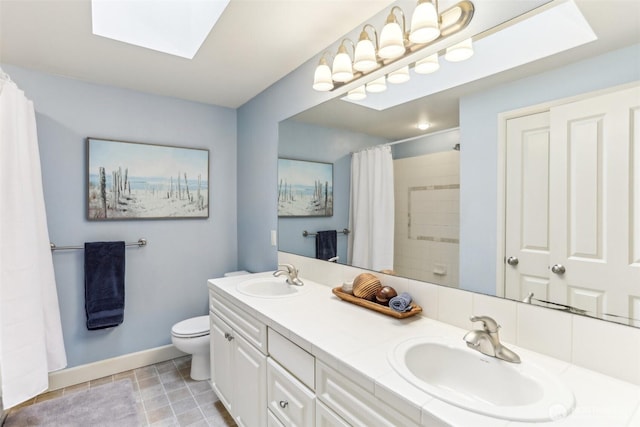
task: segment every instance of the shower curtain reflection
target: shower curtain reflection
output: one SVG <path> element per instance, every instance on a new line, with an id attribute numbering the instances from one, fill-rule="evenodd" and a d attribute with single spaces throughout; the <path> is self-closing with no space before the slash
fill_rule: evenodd
<path id="1" fill-rule="evenodd" d="M 349 229 L 353 231 L 349 236 L 349 264 L 376 271 L 393 270 L 394 242 L 394 196 L 393 163 L 390 146 L 386 145 L 381 145 L 352 154 L 351 171 L 351 180 Z"/>

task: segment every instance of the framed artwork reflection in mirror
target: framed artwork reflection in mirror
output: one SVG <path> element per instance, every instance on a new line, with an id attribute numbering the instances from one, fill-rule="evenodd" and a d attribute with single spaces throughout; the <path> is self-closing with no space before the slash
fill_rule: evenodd
<path id="1" fill-rule="evenodd" d="M 293 159 L 279 158 L 278 163 L 278 217 L 328 217 L 333 216 L 333 164 Z"/>

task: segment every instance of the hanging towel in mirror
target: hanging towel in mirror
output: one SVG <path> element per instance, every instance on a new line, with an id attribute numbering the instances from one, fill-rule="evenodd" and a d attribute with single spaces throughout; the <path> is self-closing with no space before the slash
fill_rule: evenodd
<path id="1" fill-rule="evenodd" d="M 317 232 L 316 237 L 316 259 L 329 260 L 337 255 L 337 230 L 328 230 L 326 231 L 321 231 Z"/>
<path id="2" fill-rule="evenodd" d="M 87 319 L 87 329 L 92 330 L 102 329 L 117 326 L 123 322 L 125 295 L 125 244 L 122 240 L 118 242 L 85 242 L 84 258 L 85 270 L 85 307 Z"/>

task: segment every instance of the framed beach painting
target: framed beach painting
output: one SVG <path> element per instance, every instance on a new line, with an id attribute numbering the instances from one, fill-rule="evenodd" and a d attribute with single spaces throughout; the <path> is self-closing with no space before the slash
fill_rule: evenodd
<path id="1" fill-rule="evenodd" d="M 209 150 L 100 139 L 89 137 L 87 141 L 87 216 L 89 220 L 103 221 L 108 220 L 187 218 L 209 218 Z"/>
<path id="2" fill-rule="evenodd" d="M 300 160 L 280 158 L 278 162 L 278 217 L 324 217 L 333 215 L 333 164 Z"/>

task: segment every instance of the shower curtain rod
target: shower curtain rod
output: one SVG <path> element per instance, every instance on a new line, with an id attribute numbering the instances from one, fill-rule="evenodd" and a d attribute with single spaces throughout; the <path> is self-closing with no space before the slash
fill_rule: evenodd
<path id="1" fill-rule="evenodd" d="M 456 128 L 452 128 L 439 131 L 427 134 L 424 134 L 411 137 L 403 139 L 382 144 L 383 145 L 389 146 L 411 141 L 425 137 L 430 136 L 434 136 L 442 133 L 449 132 L 453 130 L 457 130 L 460 128 L 458 127 L 454 127 Z"/>
<path id="2" fill-rule="evenodd" d="M 69 250 L 84 249 L 84 246 L 56 246 L 54 243 L 50 242 L 50 245 L 51 251 L 62 250 Z M 143 247 L 147 245 L 147 240 L 144 238 L 140 238 L 137 242 L 127 243 L 125 243 L 125 246 L 134 246 Z"/>

